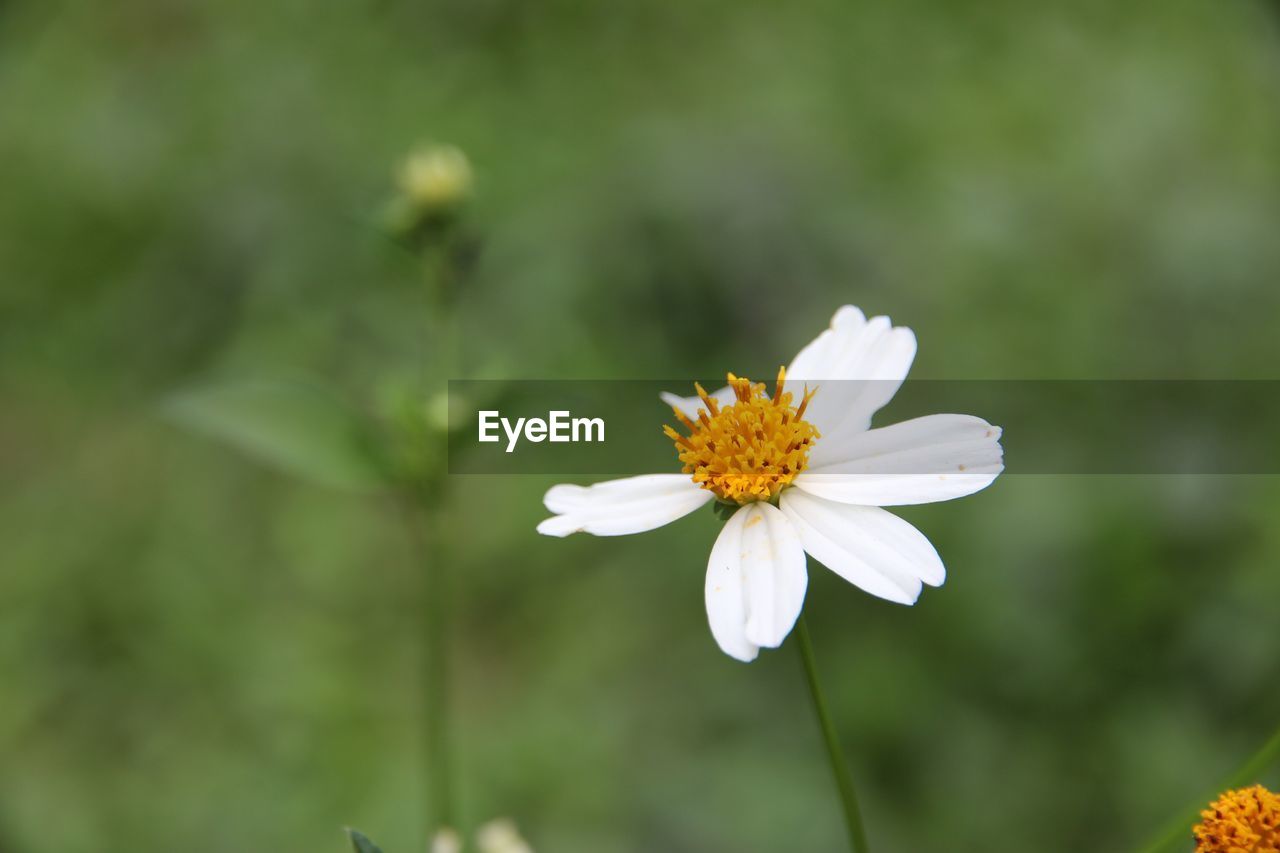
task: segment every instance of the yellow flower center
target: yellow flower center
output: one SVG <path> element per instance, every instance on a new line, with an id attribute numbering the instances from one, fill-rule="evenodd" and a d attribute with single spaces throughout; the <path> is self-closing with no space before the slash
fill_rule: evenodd
<path id="1" fill-rule="evenodd" d="M 1207 809 L 1201 812 L 1202 822 L 1194 828 L 1197 853 L 1280 853 L 1280 797 L 1258 784 L 1253 787 L 1226 792 Z"/>
<path id="2" fill-rule="evenodd" d="M 691 474 L 694 482 L 716 494 L 721 500 L 741 504 L 763 500 L 773 500 L 806 466 L 809 449 L 819 434 L 814 426 L 802 419 L 804 412 L 815 390 L 806 390 L 798 407 L 792 405 L 793 395 L 784 391 L 785 367 L 779 370 L 774 395 L 768 396 L 763 383 L 753 384 L 747 379 L 728 373 L 728 381 L 736 396 L 736 402 L 723 407 L 698 384 L 694 386 L 704 405 L 695 422 L 676 409 L 675 415 L 691 433 L 687 436 L 666 425 L 663 432 L 674 441 L 685 473 Z"/>

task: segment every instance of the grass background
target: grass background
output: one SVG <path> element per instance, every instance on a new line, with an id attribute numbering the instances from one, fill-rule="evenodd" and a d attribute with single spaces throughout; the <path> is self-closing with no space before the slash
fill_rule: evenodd
<path id="1" fill-rule="evenodd" d="M 379 413 L 409 385 L 430 341 L 421 270 L 375 228 L 396 160 L 423 138 L 462 146 L 477 172 L 467 223 L 481 247 L 456 313 L 464 333 L 460 377 L 614 378 L 773 369 L 849 301 L 914 327 L 922 343 L 913 375 L 931 378 L 1277 378 L 1280 304 L 1280 27 L 1274 4 L 1188 0 L 1122 6 L 1088 0 L 1061 9 L 1011 2 L 577 4 L 476 0 L 22 2 L 0 1 L 0 851 L 342 851 L 342 825 L 362 826 L 390 852 L 421 849 L 426 793 L 421 745 L 421 569 L 391 501 L 303 483 L 161 418 L 162 400 L 215 380 L 285 376 L 322 381 L 355 406 Z M 1263 477 L 1007 477 L 974 499 L 902 512 L 933 539 L 951 576 L 911 610 L 876 601 L 815 568 L 806 610 L 878 851 L 1128 850 L 1240 764 L 1279 720 L 1280 481 Z M 548 477 L 456 481 L 448 518 L 466 545 L 458 559 L 458 706 L 465 823 L 512 815 L 541 852 L 839 850 L 842 829 L 794 650 L 784 648 L 745 668 L 718 652 L 705 626 L 701 577 L 717 525 L 709 512 L 636 539 L 554 541 L 533 535 Z"/>

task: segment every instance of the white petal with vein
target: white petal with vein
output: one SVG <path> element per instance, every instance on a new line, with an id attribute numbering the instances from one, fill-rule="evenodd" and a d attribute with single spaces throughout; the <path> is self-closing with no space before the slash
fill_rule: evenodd
<path id="1" fill-rule="evenodd" d="M 809 456 L 809 467 L 796 478 L 793 485 L 809 493 L 840 502 L 876 506 L 908 505 L 948 500 L 974 493 L 988 486 L 1003 470 L 1003 454 L 1000 440 L 1002 429 L 974 416 L 940 413 L 838 438 L 820 438 Z"/>
<path id="2" fill-rule="evenodd" d="M 758 653 L 758 646 L 746 638 L 747 611 L 745 581 L 741 556 L 742 532 L 748 509 L 744 508 L 737 511 L 723 527 L 712 549 L 708 563 L 705 584 L 705 600 L 710 629 L 719 647 L 728 655 L 744 662 L 754 660 Z"/>
<path id="3" fill-rule="evenodd" d="M 880 508 L 836 503 L 793 488 L 784 492 L 781 499 L 781 510 L 793 524 L 806 552 L 842 577 L 869 593 L 898 603 L 911 604 L 918 598 L 922 583 L 938 586 L 945 580 L 945 569 L 936 551 L 926 537 L 907 522 Z"/>
<path id="4" fill-rule="evenodd" d="M 792 628 L 801 611 L 807 586 L 807 576 L 804 551 L 799 536 L 786 516 L 777 508 L 767 503 L 755 502 L 738 512 L 744 516 L 740 554 L 745 581 L 747 608 L 746 638 L 758 646 L 778 647 Z"/>
<path id="5" fill-rule="evenodd" d="M 824 435 L 847 429 L 865 430 L 869 425 L 872 415 L 892 398 L 909 372 L 917 347 L 914 333 L 906 327 L 893 327 L 888 317 L 878 316 L 868 320 L 857 307 L 845 305 L 835 313 L 830 327 L 797 354 L 787 371 L 788 382 L 802 383 L 818 389 L 805 415 Z"/>
<path id="6" fill-rule="evenodd" d="M 565 484 L 552 487 L 544 497 L 545 507 L 556 515 L 541 522 L 537 528 L 540 534 L 563 537 L 579 531 L 601 536 L 623 535 L 648 531 L 672 522 L 696 510 L 714 497 L 712 493 L 697 486 L 686 474 L 654 474 L 604 482 L 585 487 Z"/>

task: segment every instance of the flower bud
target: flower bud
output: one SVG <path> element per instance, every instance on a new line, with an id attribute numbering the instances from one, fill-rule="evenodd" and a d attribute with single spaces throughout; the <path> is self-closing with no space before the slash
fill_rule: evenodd
<path id="1" fill-rule="evenodd" d="M 462 853 L 462 840 L 460 836 L 455 830 L 446 827 L 437 831 L 431 841 L 429 853 Z"/>
<path id="2" fill-rule="evenodd" d="M 439 392 L 428 399 L 424 405 L 423 412 L 425 421 L 429 427 L 436 432 L 445 433 L 458 426 L 456 416 L 451 419 L 450 400 L 447 392 Z"/>
<path id="3" fill-rule="evenodd" d="M 532 849 L 520 835 L 514 823 L 508 819 L 497 819 L 485 824 L 477 830 L 476 841 L 481 853 L 533 853 Z"/>
<path id="4" fill-rule="evenodd" d="M 397 185 L 402 195 L 412 209 L 424 217 L 448 217 L 467 201 L 472 188 L 472 170 L 467 157 L 459 148 L 446 145 L 428 145 L 413 151 L 400 165 L 397 176 Z"/>

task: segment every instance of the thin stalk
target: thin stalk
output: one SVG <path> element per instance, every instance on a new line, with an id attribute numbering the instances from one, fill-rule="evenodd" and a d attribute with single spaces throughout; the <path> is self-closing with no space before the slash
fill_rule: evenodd
<path id="1" fill-rule="evenodd" d="M 1192 827 L 1199 821 L 1199 811 L 1223 791 L 1255 784 L 1263 771 L 1280 759 L 1280 729 L 1277 729 L 1256 753 L 1218 787 L 1206 793 L 1199 802 L 1173 823 L 1155 841 L 1140 849 L 1142 853 L 1163 853 L 1177 843 L 1186 846 L 1190 841 Z"/>
<path id="2" fill-rule="evenodd" d="M 810 637 L 805 618 L 802 613 L 797 622 L 796 634 L 807 682 L 822 733 L 844 813 L 851 851 L 855 853 L 869 853 L 869 847 L 852 777 L 839 742 L 837 732 L 828 710 L 824 694 L 819 681 Z"/>
<path id="3" fill-rule="evenodd" d="M 419 555 L 424 654 L 423 703 L 428 792 L 428 845 L 441 829 L 457 829 L 452 713 L 451 618 L 456 593 L 450 562 L 455 559 L 448 521 L 444 516 L 447 480 L 439 459 L 434 461 L 413 489 L 412 503 Z M 452 266 L 453 247 L 448 242 L 427 254 L 427 324 L 434 329 L 421 365 L 424 402 L 447 392 L 447 382 L 459 361 L 460 332 L 454 307 L 459 271 Z M 443 434 L 422 437 L 443 445 L 447 438 Z M 444 446 L 436 449 L 443 459 Z"/>
<path id="4" fill-rule="evenodd" d="M 452 580 L 448 573 L 447 540 L 438 505 L 420 492 L 411 491 L 405 496 L 403 507 L 407 525 L 411 532 L 418 569 L 422 619 L 423 659 L 422 701 L 423 709 L 423 739 L 427 776 L 427 836 L 431 839 L 440 829 L 456 827 L 453 777 L 454 765 L 451 743 L 452 716 L 450 642 L 450 607 Z"/>
<path id="5" fill-rule="evenodd" d="M 420 590 L 419 609 L 422 620 L 423 670 L 423 730 L 427 783 L 427 843 L 442 829 L 456 829 L 452 719 L 451 624 L 454 591 L 449 562 L 455 557 L 451 551 L 448 524 L 443 515 L 446 503 L 444 496 L 446 483 L 437 459 L 430 460 L 427 471 L 420 472 L 409 485 L 410 524 L 415 533 Z M 427 356 L 420 361 L 423 406 L 445 391 L 457 341 L 455 324 L 446 306 L 437 303 Z M 419 437 L 424 441 L 443 441 L 443 437 L 427 432 Z"/>
<path id="6" fill-rule="evenodd" d="M 423 568 L 426 610 L 424 624 L 426 650 L 426 724 L 428 756 L 433 772 L 431 782 L 431 814 L 434 818 L 433 833 L 444 827 L 456 827 L 453 782 L 453 759 L 450 734 L 452 717 L 449 603 L 452 599 L 452 585 L 447 563 L 443 527 L 439 511 L 428 510 L 428 541 Z"/>

